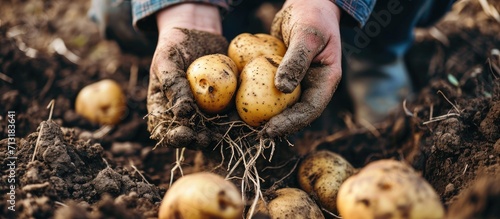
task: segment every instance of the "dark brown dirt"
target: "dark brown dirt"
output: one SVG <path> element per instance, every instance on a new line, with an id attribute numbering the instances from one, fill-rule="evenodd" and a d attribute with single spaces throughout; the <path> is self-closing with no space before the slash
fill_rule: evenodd
<path id="1" fill-rule="evenodd" d="M 3 200 L 9 200 L 10 186 L 15 184 L 16 212 L 8 211 L 9 202 L 0 202 L 1 218 L 129 218 L 155 217 L 162 196 L 168 188 L 171 171 L 175 164 L 176 150 L 160 147 L 153 150 L 156 142 L 150 140 L 146 120 L 142 118 L 147 114 L 146 103 L 151 57 L 138 57 L 121 53 L 115 43 L 101 40 L 96 27 L 84 17 L 90 2 L 71 3 L 58 1 L 27 0 L 2 2 L 0 9 L 0 130 L 0 150 L 2 177 L 0 193 Z M 258 164 L 263 182 L 263 190 L 270 191 L 284 187 L 298 187 L 293 168 L 300 157 L 312 149 L 327 149 L 341 154 L 356 167 L 361 167 L 369 162 L 384 158 L 392 158 L 408 161 L 435 188 L 453 219 L 457 215 L 464 215 L 468 218 L 498 218 L 499 182 L 495 177 L 500 174 L 500 59 L 495 51 L 500 45 L 498 21 L 487 15 L 477 2 L 463 2 L 456 5 L 452 13 L 436 25 L 437 31 L 421 30 L 407 59 L 418 89 L 415 100 L 408 101 L 406 108 L 413 115 L 406 115 L 402 109 L 381 124 L 373 124 L 375 128 L 355 124 L 347 107 L 339 103 L 329 128 L 303 133 L 292 148 L 284 141 L 278 143 L 272 162 L 260 160 Z M 86 85 L 104 78 L 111 78 L 121 84 L 127 95 L 128 114 L 120 124 L 107 130 L 83 119 L 74 112 L 74 100 L 78 91 Z M 183 174 L 202 171 L 214 171 L 222 174 L 227 173 L 227 166 L 220 167 L 220 147 L 213 151 L 184 151 Z M 8 143 L 8 111 L 15 111 L 16 139 L 16 183 L 9 184 L 7 180 L 10 173 Z M 75 61 L 55 52 L 50 44 L 59 37 L 69 50 L 81 58 Z M 50 113 L 46 107 L 51 100 L 56 100 L 51 120 L 47 121 Z M 441 121 L 430 121 L 443 115 L 449 115 Z M 335 95 L 333 101 L 341 100 L 345 96 Z M 179 171 L 174 171 L 174 180 L 181 176 Z M 497 2 L 489 1 L 499 10 L 500 6 Z"/>

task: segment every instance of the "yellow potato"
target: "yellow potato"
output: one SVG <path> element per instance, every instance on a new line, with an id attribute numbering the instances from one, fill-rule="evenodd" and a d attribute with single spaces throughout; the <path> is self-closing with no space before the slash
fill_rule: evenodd
<path id="1" fill-rule="evenodd" d="M 401 162 L 392 160 L 380 160 L 369 164 L 358 173 L 347 179 L 342 185 L 338 193 L 337 204 L 340 215 L 345 219 L 373 219 L 377 218 L 394 219 L 440 219 L 444 217 L 444 209 L 438 195 L 430 185 L 416 172 L 409 166 Z"/>
<path id="2" fill-rule="evenodd" d="M 230 106 L 237 88 L 237 83 L 238 71 L 236 66 L 230 58 L 221 54 L 205 55 L 197 59 L 190 65 L 187 71 L 187 78 L 189 82 L 192 93 L 199 108 L 203 111 L 209 113 L 219 113 L 224 111 Z"/>
<path id="3" fill-rule="evenodd" d="M 242 218 L 243 210 L 244 206 L 241 195 L 239 191 L 234 184 L 225 180 L 220 176 L 212 173 L 205 172 L 201 172 L 184 176 L 176 181 L 169 189 L 166 193 L 159 208 L 159 219 L 170 219 L 175 218 L 196 219 L 217 218 L 224 219 L 233 219 Z"/>
<path id="4" fill-rule="evenodd" d="M 288 219 L 323 219 L 324 217 L 320 209 L 313 200 L 309 197 L 307 193 L 299 189 L 295 188 L 284 188 L 277 190 L 268 196 L 272 198 L 267 204 L 262 201 L 259 202 L 255 211 L 253 215 L 265 215 L 273 219 L 277 219 L 281 218 Z"/>
<path id="5" fill-rule="evenodd" d="M 286 94 L 278 90 L 274 84 L 274 79 L 277 69 L 282 58 L 278 56 L 261 56 L 254 59 L 249 63 L 245 67 L 241 73 L 240 78 L 240 86 L 236 95 L 236 109 L 242 120 L 248 124 L 255 127 L 265 123 L 274 116 L 280 113 L 288 107 L 294 104 L 299 99 L 301 90 L 300 85 L 291 93 Z"/>
<path id="6" fill-rule="evenodd" d="M 328 151 L 317 151 L 307 156 L 301 163 L 298 170 L 298 179 L 300 187 L 309 194 L 315 194 L 321 206 L 331 212 L 337 212 L 336 199 L 337 201 L 337 194 L 342 183 L 349 177 L 355 173 L 356 169 L 351 164 L 338 154 Z"/>
<path id="7" fill-rule="evenodd" d="M 228 52 L 228 56 L 233 59 L 237 66 L 239 71 L 242 71 L 245 65 L 250 62 L 254 58 L 264 55 L 268 56 L 271 55 L 275 55 L 283 57 L 286 51 L 286 47 L 283 42 L 279 39 L 275 37 L 268 34 L 257 34 L 253 35 L 248 33 L 243 33 L 234 38 L 229 45 Z"/>
<path id="8" fill-rule="evenodd" d="M 109 125 L 117 124 L 123 117 L 126 111 L 126 98 L 119 84 L 113 80 L 105 79 L 87 86 L 82 89 L 76 97 L 75 108 L 76 113 L 94 123 Z"/>

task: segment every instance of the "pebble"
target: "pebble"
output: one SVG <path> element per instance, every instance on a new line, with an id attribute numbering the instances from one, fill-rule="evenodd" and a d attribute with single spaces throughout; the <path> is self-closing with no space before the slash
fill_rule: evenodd
<path id="1" fill-rule="evenodd" d="M 444 194 L 447 195 L 448 195 L 454 192 L 455 191 L 455 187 L 454 184 L 450 183 L 445 187 L 445 189 Z"/>

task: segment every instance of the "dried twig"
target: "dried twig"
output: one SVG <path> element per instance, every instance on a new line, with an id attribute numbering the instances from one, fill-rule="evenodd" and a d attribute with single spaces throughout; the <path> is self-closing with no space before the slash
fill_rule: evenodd
<path id="1" fill-rule="evenodd" d="M 132 160 L 129 160 L 129 163 L 130 165 L 134 170 L 135 171 L 138 173 L 147 184 L 151 185 L 145 177 L 138 169 L 134 164 Z"/>
<path id="2" fill-rule="evenodd" d="M 39 134 L 38 132 L 38 136 L 36 141 L 34 150 L 31 162 L 34 162 L 36 156 L 37 150 L 39 146 L 40 140 L 43 133 L 44 123 L 42 123 L 40 129 Z"/>
<path id="3" fill-rule="evenodd" d="M 172 186 L 174 175 L 175 172 L 178 168 L 181 175 L 182 177 L 183 175 L 183 171 L 181 166 L 183 161 L 184 161 L 184 153 L 186 148 L 182 148 L 180 151 L 178 147 L 176 150 L 176 159 L 174 167 L 171 170 L 170 180 L 170 184 L 168 185 Z"/>
<path id="4" fill-rule="evenodd" d="M 445 46 L 448 47 L 450 44 L 450 42 L 445 34 L 436 27 L 432 27 L 429 32 L 430 35 L 440 42 Z"/>
<path id="5" fill-rule="evenodd" d="M 500 22 L 500 15 L 496 8 L 491 5 L 486 1 L 488 0 L 479 0 L 479 2 L 482 7 L 484 12 L 488 15 L 492 17 L 498 22 Z"/>
<path id="6" fill-rule="evenodd" d="M 341 219 L 342 217 L 333 213 L 334 212 L 331 212 L 326 209 L 322 207 L 321 206 L 322 211 L 323 211 L 332 216 L 335 218 Z"/>
<path id="7" fill-rule="evenodd" d="M 0 72 L 0 79 L 6 81 L 8 83 L 12 84 L 14 81 L 11 77 L 7 76 L 7 75 Z"/>
<path id="8" fill-rule="evenodd" d="M 436 117 L 435 117 L 428 121 L 421 123 L 424 125 L 429 124 L 435 122 L 444 120 L 454 116 L 458 117 L 461 115 L 457 113 L 449 113 L 444 115 Z"/>
<path id="9" fill-rule="evenodd" d="M 412 117 L 415 117 L 415 115 L 408 109 L 406 105 L 407 101 L 406 99 L 404 100 L 403 101 L 403 109 L 405 113 L 405 115 Z"/>
<path id="10" fill-rule="evenodd" d="M 138 65 L 134 62 L 131 67 L 130 70 L 130 75 L 129 79 L 128 88 L 129 93 L 133 91 L 137 84 L 138 74 Z"/>
<path id="11" fill-rule="evenodd" d="M 381 135 L 379 131 L 378 131 L 376 127 L 366 120 L 362 118 L 360 118 L 359 121 L 360 125 L 361 125 L 369 131 L 371 132 L 371 134 L 377 138 L 379 138 Z"/>
<path id="12" fill-rule="evenodd" d="M 461 112 L 458 107 L 449 100 L 440 89 L 439 91 L 438 89 L 437 93 L 442 95 L 447 102 L 451 105 L 452 105 L 454 109 L 455 109 L 457 113 L 460 113 Z"/>

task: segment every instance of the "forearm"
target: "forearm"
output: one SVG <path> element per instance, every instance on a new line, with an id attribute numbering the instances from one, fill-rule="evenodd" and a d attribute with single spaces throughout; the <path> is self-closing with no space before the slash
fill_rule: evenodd
<path id="1" fill-rule="evenodd" d="M 173 28 L 178 27 L 197 30 L 204 31 L 216 34 L 221 34 L 222 30 L 221 22 L 221 18 L 219 10 L 216 6 L 202 3 L 184 3 L 171 6 L 161 10 L 156 14 L 156 18 L 158 30 L 161 36 L 163 30 L 164 31 Z"/>
<path id="2" fill-rule="evenodd" d="M 132 0 L 132 5 L 133 25 L 138 29 L 142 31 L 158 31 L 157 19 L 156 15 L 161 11 L 165 9 L 179 5 L 197 3 L 202 4 L 211 5 L 220 10 L 225 11 L 229 10 L 232 0 Z"/>

